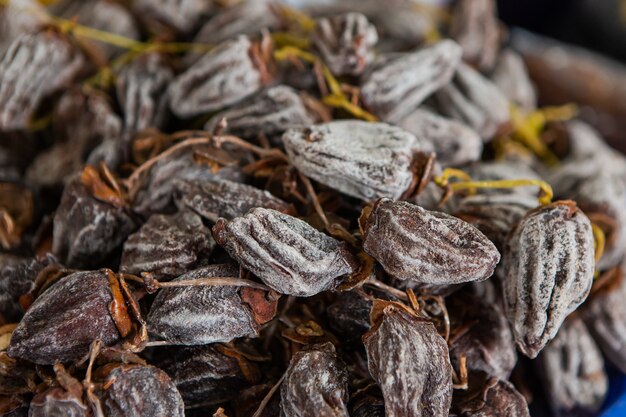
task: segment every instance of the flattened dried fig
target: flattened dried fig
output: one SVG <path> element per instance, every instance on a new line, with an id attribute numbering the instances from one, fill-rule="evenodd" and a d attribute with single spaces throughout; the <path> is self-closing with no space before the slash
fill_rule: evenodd
<path id="1" fill-rule="evenodd" d="M 271 209 L 255 208 L 242 217 L 238 217 L 230 221 L 220 218 L 212 229 L 216 242 L 224 247 L 230 256 L 261 279 L 267 285 L 279 293 L 305 297 L 314 295 L 320 292 L 333 289 L 339 284 L 341 276 L 352 273 L 356 266 L 354 258 L 347 249 L 346 245 L 318 231 L 307 223 L 294 217 Z"/>
<path id="2" fill-rule="evenodd" d="M 292 164 L 305 175 L 317 181 L 341 192 L 367 201 L 381 197 L 400 198 L 412 184 L 414 175 L 412 168 L 415 153 L 419 151 L 428 152 L 432 151 L 432 145 L 426 141 L 420 141 L 410 133 L 388 124 L 350 120 L 348 121 L 335 121 L 303 128 L 288 130 L 283 136 L 283 142 Z"/>
<path id="3" fill-rule="evenodd" d="M 206 266 L 193 271 L 179 277 L 171 282 L 203 278 L 224 277 L 224 285 L 208 286 L 192 286 L 161 289 L 153 303 L 147 318 L 148 330 L 156 336 L 172 343 L 184 345 L 196 345 L 230 341 L 239 337 L 257 337 L 261 325 L 270 320 L 276 308 L 276 300 L 268 300 L 266 292 L 253 288 L 248 288 L 237 285 L 228 285 L 229 277 L 239 277 L 239 269 L 232 264 Z"/>
<path id="4" fill-rule="evenodd" d="M 135 233 L 129 236 L 124 245 L 120 267 L 121 272 L 139 275 L 142 272 L 150 272 L 158 279 L 170 279 L 205 264 L 215 244 L 210 234 L 210 230 L 202 224 L 202 219 L 198 215 L 190 211 L 185 210 L 172 215 L 152 215 L 146 223 Z"/>
<path id="5" fill-rule="evenodd" d="M 259 207 L 273 209 L 285 213 L 293 213 L 293 207 L 289 204 L 267 192 L 246 184 L 226 180 L 202 181 L 178 180 L 175 185 L 178 196 L 178 205 L 186 207 L 197 213 L 202 217 L 215 222 L 221 217 L 229 220 L 246 214 L 249 210 Z"/>
<path id="6" fill-rule="evenodd" d="M 500 259 L 500 255 L 495 246 L 478 230 L 466 222 L 441 212 L 429 211 L 408 202 L 395 202 L 389 199 L 379 199 L 369 212 L 365 209 L 361 225 L 364 235 L 363 247 L 366 252 L 377 260 L 390 275 L 397 279 L 408 280 L 424 284 L 450 285 L 464 282 L 485 280 L 490 277 Z"/>
<path id="7" fill-rule="evenodd" d="M 449 40 L 443 40 L 430 47 L 410 53 L 393 54 L 379 58 L 366 73 L 361 84 L 361 93 L 366 106 L 375 114 L 386 122 L 395 123 L 400 121 L 411 113 L 431 94 L 450 82 L 455 70 L 460 63 L 462 50 L 456 42 Z"/>

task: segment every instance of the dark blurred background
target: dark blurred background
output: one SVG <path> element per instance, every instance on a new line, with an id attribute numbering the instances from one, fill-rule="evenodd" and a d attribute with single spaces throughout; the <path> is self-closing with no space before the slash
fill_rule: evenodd
<path id="1" fill-rule="evenodd" d="M 587 47 L 625 62 L 626 58 L 626 0 L 499 0 L 498 4 L 500 17 L 507 25 L 518 26 L 568 42 Z"/>

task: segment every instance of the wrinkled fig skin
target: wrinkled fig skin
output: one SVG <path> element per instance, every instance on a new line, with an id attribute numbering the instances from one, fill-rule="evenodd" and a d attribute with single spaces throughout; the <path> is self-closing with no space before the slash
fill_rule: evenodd
<path id="1" fill-rule="evenodd" d="M 452 369 L 449 361 L 448 350 L 445 340 L 439 335 L 431 322 L 416 317 L 393 304 L 383 308 L 380 317 L 373 317 L 372 329 L 362 337 L 367 352 L 368 368 L 375 381 L 380 385 L 385 401 L 386 417 L 424 417 L 447 416 L 450 408 L 452 397 Z"/>
<path id="2" fill-rule="evenodd" d="M 88 353 L 90 344 L 98 338 L 105 346 L 113 344 L 121 338 L 108 309 L 113 300 L 108 277 L 108 270 L 104 270 L 77 272 L 67 276 L 55 283 L 34 301 L 13 333 L 8 351 L 10 356 L 28 360 L 38 364 L 51 365 L 58 361 L 67 362 L 78 360 Z"/>
<path id="3" fill-rule="evenodd" d="M 624 373 L 626 373 L 626 301 L 626 281 L 623 276 L 624 265 L 622 265 L 620 274 L 611 284 L 593 294 L 582 309 L 582 316 L 588 329 L 606 357 L 610 362 Z"/>
<path id="4" fill-rule="evenodd" d="M 58 387 L 49 389 L 35 396 L 31 402 L 28 417 L 54 417 L 58 416 L 69 417 L 87 417 L 91 416 L 91 412 L 80 398 L 76 398 L 61 388 Z"/>
<path id="5" fill-rule="evenodd" d="M 215 15 L 206 22 L 198 32 L 194 39 L 194 43 L 214 44 L 222 42 L 242 34 L 255 36 L 264 29 L 273 30 L 280 26 L 281 22 L 280 15 L 273 10 L 274 0 L 256 0 L 231 3 L 227 8 L 223 8 Z"/>
<path id="6" fill-rule="evenodd" d="M 152 272 L 157 279 L 170 279 L 206 263 L 215 243 L 210 234 L 210 230 L 203 225 L 201 217 L 190 211 L 181 211 L 172 215 L 152 215 L 142 227 L 128 238 L 124 245 L 120 268 L 121 272 L 138 275 L 142 272 Z"/>
<path id="7" fill-rule="evenodd" d="M 140 56 L 122 69 L 116 79 L 116 93 L 124 114 L 124 127 L 126 132 L 133 133 L 151 127 L 162 129 L 165 124 L 167 113 L 167 105 L 165 94 L 168 85 L 174 77 L 174 73 L 165 60 L 164 56 L 158 53 L 147 53 Z"/>
<path id="8" fill-rule="evenodd" d="M 391 123 L 397 123 L 414 111 L 429 95 L 449 83 L 461 59 L 462 50 L 458 44 L 450 40 L 443 40 L 430 47 L 410 53 L 394 54 L 379 58 L 365 74 L 361 84 L 361 91 L 362 97 L 367 107 L 382 120 Z"/>
<path id="9" fill-rule="evenodd" d="M 265 191 L 246 184 L 226 180 L 206 181 L 199 181 L 181 180 L 176 182 L 178 205 L 186 207 L 212 222 L 216 222 L 220 217 L 230 220 L 244 215 L 253 208 L 261 207 L 275 210 L 286 213 L 290 213 L 294 211 L 291 205 Z"/>
<path id="10" fill-rule="evenodd" d="M 505 249 L 503 286 L 505 310 L 512 328 L 518 349 L 528 357 L 534 358 L 556 334 L 566 317 L 572 312 L 587 298 L 593 282 L 594 266 L 594 239 L 590 221 L 572 201 L 559 201 L 530 212 L 523 218 L 510 235 Z"/>
<path id="11" fill-rule="evenodd" d="M 52 147 L 39 153 L 27 170 L 26 177 L 30 182 L 43 187 L 61 187 L 70 181 L 75 174 L 81 171 L 85 163 L 85 157 L 91 150 L 104 141 L 114 141 L 118 142 L 122 127 L 121 121 L 112 108 L 110 99 L 104 94 L 95 92 L 85 93 L 79 88 L 73 88 L 65 93 L 59 100 L 54 109 L 52 126 L 57 140 Z"/>
<path id="12" fill-rule="evenodd" d="M 213 173 L 206 165 L 194 162 L 194 152 L 215 152 L 211 147 L 198 146 L 181 150 L 158 161 L 150 170 L 145 179 L 142 187 L 135 198 L 133 204 L 133 210 L 148 218 L 150 214 L 172 212 L 174 211 L 173 196 L 176 191 L 175 181 L 180 179 L 185 180 L 206 180 L 225 179 L 233 181 L 244 181 L 245 177 L 239 166 L 229 166 L 221 168 L 217 173 Z"/>
<path id="13" fill-rule="evenodd" d="M 454 216 L 459 218 L 471 224 L 477 228 L 489 238 L 496 246 L 500 251 L 504 246 L 508 235 L 518 222 L 525 216 L 527 212 L 535 208 L 539 205 L 536 195 L 532 196 L 528 195 L 511 193 L 495 194 L 481 193 L 463 198 L 454 212 Z"/>
<path id="14" fill-rule="evenodd" d="M 283 141 L 291 163 L 303 174 L 342 193 L 367 201 L 382 197 L 387 197 L 397 199 L 405 193 L 413 181 L 412 163 L 416 152 L 432 152 L 432 145 L 425 141 L 419 142 L 416 137 L 400 128 L 383 123 L 374 123 L 351 120 L 349 121 L 335 121 L 298 129 L 290 129 L 283 136 Z"/>
<path id="15" fill-rule="evenodd" d="M 44 100 L 61 89 L 68 86 L 86 71 L 88 64 L 80 49 L 71 44 L 64 36 L 52 30 L 31 34 L 24 34 L 15 39 L 0 61 L 0 130 L 5 131 L 27 129 L 35 113 Z"/>
<path id="16" fill-rule="evenodd" d="M 480 371 L 507 381 L 517 361 L 517 355 L 514 340 L 505 315 L 503 311 L 498 304 L 488 302 L 466 290 L 461 290 L 446 298 L 446 307 L 450 316 L 451 332 L 451 340 L 455 340 L 450 347 L 450 358 L 455 369 L 459 369 L 459 360 L 462 355 L 466 356 L 468 371 Z"/>
<path id="17" fill-rule="evenodd" d="M 0 11 L 0 57 L 2 57 L 15 39 L 21 35 L 27 33 L 33 33 L 37 31 L 41 25 L 45 24 L 48 20 L 45 11 L 46 7 L 36 0 L 15 0 L 3 5 Z M 29 8 L 33 13 L 24 13 L 23 8 Z"/>
<path id="18" fill-rule="evenodd" d="M 522 394 L 516 390 L 513 384 L 505 380 L 499 380 L 493 379 L 487 382 L 486 393 L 461 404 L 456 406 L 457 411 L 454 415 L 461 417 L 530 417 L 528 405 Z"/>
<path id="19" fill-rule="evenodd" d="M 469 127 L 457 121 L 447 119 L 425 109 L 418 109 L 403 119 L 399 126 L 413 134 L 419 139 L 431 142 L 438 162 L 445 167 L 454 166 L 459 166 L 480 160 L 483 148 L 483 143 L 481 137 Z"/>
<path id="20" fill-rule="evenodd" d="M 261 74 L 250 56 L 251 42 L 246 36 L 241 36 L 234 40 L 224 42 L 203 56 L 170 84 L 168 90 L 170 109 L 178 118 L 187 118 L 218 110 L 224 107 L 232 105 L 259 91 L 263 86 Z"/>
<path id="21" fill-rule="evenodd" d="M 619 172 L 619 163 L 624 161 L 612 159 L 610 155 L 601 151 L 596 154 L 582 159 L 576 158 L 561 164 L 551 174 L 549 178 L 557 196 L 574 200 L 587 215 L 600 226 L 606 225 L 603 229 L 607 237 L 606 244 L 602 256 L 597 266 L 599 270 L 609 269 L 620 263 L 626 252 L 626 199 L 626 182 L 622 177 L 626 172 Z"/>
<path id="22" fill-rule="evenodd" d="M 604 369 L 604 362 L 600 350 L 580 318 L 572 317 L 567 320 L 560 329 L 556 336 L 542 351 L 537 359 L 539 371 L 546 391 L 546 398 L 556 416 L 595 416 L 602 406 L 608 390 L 608 379 Z"/>
<path id="23" fill-rule="evenodd" d="M 214 239 L 242 266 L 257 276 L 267 285 L 279 293 L 303 297 L 311 296 L 327 290 L 334 289 L 340 282 L 339 277 L 354 272 L 355 265 L 353 256 L 348 252 L 346 245 L 318 231 L 304 221 L 271 209 L 255 208 L 244 216 L 228 221 L 220 218 L 213 228 Z"/>
<path id="24" fill-rule="evenodd" d="M 154 19 L 161 21 L 181 32 L 186 33 L 190 32 L 197 28 L 200 23 L 216 10 L 216 6 L 213 2 L 204 0 L 138 0 L 132 2 L 132 7 L 138 16 Z"/>
<path id="25" fill-rule="evenodd" d="M 135 40 L 139 40 L 141 36 L 137 23 L 129 10 L 122 4 L 105 0 L 94 0 L 96 1 L 78 2 L 56 2 L 49 7 L 49 11 L 52 15 L 67 19 L 73 19 L 79 24 L 103 31 L 116 34 L 121 36 Z M 91 40 L 98 47 L 98 52 L 103 54 L 107 61 L 114 59 L 116 54 L 121 54 L 125 50 L 118 46 L 103 42 Z"/>
<path id="26" fill-rule="evenodd" d="M 531 112 L 537 108 L 537 94 L 528 73 L 522 57 L 517 53 L 511 49 L 505 49 L 500 54 L 492 74 L 491 79 L 507 98 L 519 107 L 525 112 Z"/>
<path id="27" fill-rule="evenodd" d="M 184 417 L 184 405 L 180 394 L 166 373 L 153 366 L 123 365 L 111 371 L 104 384 L 105 388 L 101 394 L 101 401 L 104 412 L 107 417 Z"/>
<path id="28" fill-rule="evenodd" d="M 314 123 L 314 119 L 308 112 L 297 91 L 287 86 L 279 85 L 265 90 L 254 97 L 215 115 L 208 121 L 204 128 L 209 132 L 213 132 L 223 118 L 227 120 L 227 126 L 224 132 L 253 140 L 257 139 L 259 135 L 264 134 L 270 139 L 283 133 L 290 128 L 310 125 Z"/>
<path id="29" fill-rule="evenodd" d="M 350 75 L 357 76 L 362 74 L 365 69 L 374 59 L 374 47 L 378 40 L 377 30 L 367 19 L 367 17 L 359 13 L 347 13 L 345 14 L 319 19 L 312 35 L 312 42 L 314 47 L 320 54 L 324 62 L 334 75 Z"/>
<path id="30" fill-rule="evenodd" d="M 349 417 L 347 406 L 348 398 L 348 376 L 344 365 L 337 357 L 334 346 L 330 343 L 316 345 L 296 353 L 292 357 L 283 382 L 281 386 L 281 417 Z"/>
<path id="31" fill-rule="evenodd" d="M 24 312 L 19 304 L 19 297 L 24 294 L 28 293 L 31 289 L 38 274 L 46 266 L 56 262 L 52 256 L 44 258 L 24 258 L 8 254 L 0 254 L 0 315 L 5 317 L 8 321 L 19 321 Z"/>
<path id="32" fill-rule="evenodd" d="M 174 344 L 187 345 L 198 345 L 221 342 L 228 342 L 239 337 L 257 337 L 261 323 L 257 322 L 255 308 L 263 309 L 264 305 L 254 306 L 246 302 L 245 291 L 260 291 L 229 285 L 222 286 L 192 286 L 162 289 L 158 294 L 150 309 L 147 319 L 148 330 L 156 336 Z M 195 270 L 179 277 L 175 281 L 215 277 L 239 277 L 239 269 L 232 263 L 222 265 L 212 265 Z M 268 301 L 269 306 L 276 304 Z"/>
<path id="33" fill-rule="evenodd" d="M 65 187 L 60 203 L 55 213 L 53 221 L 53 233 L 52 252 L 66 265 L 70 267 L 83 268 L 97 267 L 117 250 L 131 233 L 136 229 L 136 222 L 129 212 L 123 208 L 118 208 L 98 200 L 92 197 L 77 177 Z"/>
<path id="34" fill-rule="evenodd" d="M 426 210 L 411 203 L 381 199 L 373 207 L 363 226 L 364 235 L 363 250 L 377 260 L 392 277 L 402 280 L 411 280 L 418 283 L 444 285 L 483 280 L 490 277 L 500 259 L 500 255 L 495 246 L 477 229 L 468 223 L 444 213 Z"/>
<path id="35" fill-rule="evenodd" d="M 164 360 L 157 360 L 155 364 L 167 374 L 176 386 L 181 395 L 187 409 L 225 402 L 237 396 L 245 388 L 250 386 L 241 369 L 238 358 L 232 357 L 221 352 L 217 346 L 208 346 L 167 348 L 160 353 Z"/>
<path id="36" fill-rule="evenodd" d="M 462 47 L 464 60 L 477 67 L 482 71 L 489 71 L 493 66 L 498 55 L 500 44 L 500 24 L 498 20 L 495 0 L 462 0 L 457 2 L 453 13 L 449 36 L 456 41 Z"/>
<path id="37" fill-rule="evenodd" d="M 467 65 L 461 64 L 457 69 L 454 77 L 451 83 L 438 90 L 433 97 L 437 109 L 444 115 L 464 123 L 476 131 L 485 141 L 489 141 L 509 119 L 509 101 L 495 84 Z"/>

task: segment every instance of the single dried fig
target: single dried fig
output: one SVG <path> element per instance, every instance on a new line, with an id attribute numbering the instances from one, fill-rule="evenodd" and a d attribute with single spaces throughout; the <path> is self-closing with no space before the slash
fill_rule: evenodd
<path id="1" fill-rule="evenodd" d="M 427 48 L 409 53 L 392 54 L 380 57 L 364 75 L 361 85 L 361 93 L 366 106 L 376 115 L 386 122 L 395 123 L 400 121 L 411 113 L 431 94 L 450 82 L 455 70 L 460 63 L 462 50 L 456 42 L 449 40 L 443 40 Z"/>
<path id="2" fill-rule="evenodd" d="M 216 242 L 224 247 L 229 254 L 244 267 L 260 278 L 263 282 L 279 293 L 304 297 L 311 296 L 323 291 L 334 289 L 339 283 L 342 276 L 354 272 L 356 266 L 354 258 L 347 249 L 346 245 L 318 231 L 307 223 L 294 217 L 271 209 L 255 208 L 242 217 L 238 217 L 230 221 L 220 218 L 212 229 Z"/>
<path id="3" fill-rule="evenodd" d="M 590 221 L 572 201 L 560 201 L 536 209 L 528 213 L 519 223 L 508 238 L 503 261 L 504 267 L 503 288 L 505 309 L 519 350 L 528 357 L 534 358 L 556 334 L 566 317 L 572 312 L 587 298 L 593 282 L 594 263 L 594 239 Z"/>
<path id="4" fill-rule="evenodd" d="M 283 142 L 292 164 L 305 175 L 321 183 L 346 194 L 366 201 L 382 197 L 399 198 L 410 188 L 414 179 L 413 166 L 415 153 L 419 151 L 428 152 L 432 151 L 432 145 L 425 141 L 419 141 L 412 134 L 401 129 L 384 123 L 372 123 L 361 121 L 349 120 L 331 122 L 298 129 L 290 129 L 283 136 Z"/>
<path id="5" fill-rule="evenodd" d="M 205 264 L 215 244 L 210 234 L 210 230 L 204 226 L 201 217 L 191 211 L 185 210 L 172 215 L 152 215 L 146 223 L 136 232 L 128 237 L 124 245 L 120 267 L 121 272 L 139 275 L 142 272 L 150 272 L 158 279 L 170 279 Z"/>
<path id="6" fill-rule="evenodd" d="M 429 211 L 408 202 L 393 201 L 389 199 L 379 199 L 370 210 L 365 208 L 361 221 L 363 233 L 363 249 L 380 263 L 393 278 L 425 284 L 450 285 L 464 282 L 485 280 L 490 277 L 500 259 L 500 255 L 495 246 L 478 230 L 466 222 L 441 212 Z"/>
<path id="7" fill-rule="evenodd" d="M 249 210 L 259 207 L 272 209 L 286 213 L 293 213 L 293 207 L 289 204 L 267 192 L 246 184 L 225 180 L 206 181 L 177 180 L 175 184 L 178 196 L 177 201 L 179 206 L 187 207 L 206 219 L 215 222 L 221 217 L 228 220 L 245 215 Z"/>
<path id="8" fill-rule="evenodd" d="M 92 341 L 99 340 L 105 345 L 110 345 L 120 340 L 121 336 L 111 311 L 112 306 L 116 301 L 112 288 L 111 275 L 116 279 L 110 270 L 103 269 L 96 271 L 77 272 L 64 277 L 55 283 L 34 301 L 13 333 L 8 350 L 9 356 L 25 359 L 38 364 L 53 364 L 57 362 L 68 362 L 77 360 L 88 354 Z"/>
<path id="9" fill-rule="evenodd" d="M 276 309 L 276 300 L 267 299 L 267 293 L 260 289 L 244 287 L 232 280 L 239 276 L 239 269 L 234 264 L 212 265 L 194 270 L 175 279 L 172 283 L 189 280 L 218 277 L 223 279 L 223 285 L 199 286 L 191 286 L 161 289 L 150 309 L 147 319 L 148 328 L 151 333 L 174 344 L 189 345 L 197 345 L 221 342 L 228 342 L 239 337 L 257 337 L 262 324 L 272 319 Z"/>
<path id="10" fill-rule="evenodd" d="M 347 406 L 348 398 L 348 379 L 346 367 L 338 358 L 333 345 L 328 342 L 324 344 L 312 346 L 293 355 L 281 386 L 281 416 L 288 417 L 306 417 L 310 416 L 349 417 Z"/>
<path id="11" fill-rule="evenodd" d="M 162 417 L 184 417 L 184 404 L 179 392 L 167 374 L 154 366 L 134 365 L 122 365 L 113 369 L 104 380 L 103 387 L 100 393 L 102 408 L 107 417 L 141 417 L 145 416 Z"/>
<path id="12" fill-rule="evenodd" d="M 334 75 L 350 75 L 359 76 L 374 59 L 374 47 L 379 39 L 375 26 L 371 24 L 363 14 L 357 13 L 348 13 L 325 18 L 321 18 L 317 22 L 311 39 L 314 47 L 320 54 L 324 61 Z"/>
<path id="13" fill-rule="evenodd" d="M 174 79 L 168 89 L 170 108 L 173 113 L 180 118 L 187 118 L 217 110 L 235 104 L 260 90 L 263 86 L 263 75 L 252 56 L 253 43 L 245 36 L 240 36 L 236 39 L 224 42 L 203 56 L 184 72 Z"/>
<path id="14" fill-rule="evenodd" d="M 265 135 L 271 140 L 277 135 L 284 133 L 287 129 L 297 127 L 311 125 L 315 120 L 307 110 L 303 101 L 297 91 L 288 86 L 280 85 L 265 90 L 250 99 L 235 105 L 230 108 L 215 115 L 205 124 L 205 130 L 214 131 L 224 118 L 228 122 L 224 132 L 251 139 L 257 139 L 259 135 Z"/>
<path id="15" fill-rule="evenodd" d="M 447 345 L 444 339 L 439 335 L 431 322 L 419 318 L 398 304 L 376 300 L 372 310 L 372 328 L 362 337 L 367 353 L 368 367 L 373 378 L 380 385 L 384 398 L 387 417 L 401 417 L 443 416 L 448 414 L 452 399 L 452 370 L 449 359 Z"/>

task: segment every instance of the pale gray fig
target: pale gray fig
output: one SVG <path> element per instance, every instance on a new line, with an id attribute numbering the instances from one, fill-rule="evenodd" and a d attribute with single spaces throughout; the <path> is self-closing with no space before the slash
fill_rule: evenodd
<path id="1" fill-rule="evenodd" d="M 276 3 L 271 0 L 257 0 L 253 1 L 233 2 L 233 4 L 225 8 L 205 22 L 194 39 L 194 43 L 215 44 L 238 36 L 242 34 L 252 36 L 256 35 L 264 29 L 272 30 L 279 27 L 281 23 L 280 16 L 273 7 Z M 188 58 L 193 59 L 190 55 Z"/>
<path id="2" fill-rule="evenodd" d="M 276 308 L 276 300 L 267 300 L 267 293 L 260 289 L 242 286 L 235 281 L 239 274 L 239 270 L 233 263 L 203 267 L 183 275 L 172 281 L 172 283 L 189 280 L 208 278 L 222 278 L 223 285 L 174 287 L 161 290 L 153 303 L 147 318 L 148 330 L 157 337 L 172 343 L 182 345 L 202 345 L 220 342 L 227 342 L 240 337 L 257 337 L 261 325 L 273 318 Z"/>
<path id="3" fill-rule="evenodd" d="M 463 122 L 475 130 L 485 141 L 489 141 L 509 119 L 509 101 L 495 84 L 467 65 L 461 64 L 458 68 L 452 82 L 436 92 L 433 97 L 438 110 L 444 115 Z"/>
<path id="4" fill-rule="evenodd" d="M 263 87 L 263 74 L 252 57 L 251 52 L 253 44 L 247 36 L 240 36 L 236 39 L 224 42 L 200 58 L 184 72 L 177 77 L 169 84 L 168 93 L 170 110 L 177 116 L 181 118 L 189 118 L 200 114 L 212 112 L 234 104 L 255 93 Z"/>
<path id="5" fill-rule="evenodd" d="M 143 272 L 150 272 L 158 279 L 170 279 L 207 263 L 210 254 L 215 244 L 210 234 L 210 230 L 203 225 L 201 217 L 188 209 L 171 215 L 153 214 L 140 229 L 129 237 L 124 244 L 120 266 L 121 272 L 139 275 Z"/>
<path id="6" fill-rule="evenodd" d="M 177 192 L 177 204 L 182 207 L 187 207 L 206 219 L 215 222 L 221 217 L 228 220 L 245 215 L 249 211 L 254 208 L 260 207 L 272 209 L 286 213 L 293 213 L 293 207 L 289 204 L 268 192 L 246 184 L 225 180 L 217 180 L 213 181 L 205 180 L 177 180 L 175 184 Z"/>
<path id="7" fill-rule="evenodd" d="M 280 85 L 267 89 L 250 99 L 240 103 L 224 111 L 218 113 L 211 118 L 204 127 L 206 131 L 214 131 L 222 119 L 226 120 L 227 125 L 223 132 L 251 139 L 256 139 L 263 134 L 271 140 L 277 135 L 284 133 L 287 129 L 302 126 L 308 126 L 316 121 L 305 107 L 303 101 L 296 90 L 287 86 Z"/>
<path id="8" fill-rule="evenodd" d="M 593 282 L 594 266 L 594 239 L 590 221 L 573 201 L 560 201 L 536 209 L 528 213 L 518 224 L 509 237 L 505 246 L 503 288 L 505 309 L 519 350 L 528 357 L 534 358 L 557 333 L 566 317 L 571 313 L 587 298 Z"/>
<path id="9" fill-rule="evenodd" d="M 133 10 L 141 17 L 145 19 L 152 19 L 163 23 L 183 33 L 189 33 L 194 31 L 201 23 L 205 19 L 213 13 L 217 8 L 217 4 L 212 1 L 202 0 L 137 0 L 132 3 Z"/>
<path id="10" fill-rule="evenodd" d="M 0 131 L 21 130 L 26 130 L 43 101 L 52 95 L 69 86 L 88 70 L 89 64 L 79 47 L 71 42 L 68 37 L 52 30 L 29 34 L 24 34 L 16 38 L 0 61 Z"/>
<path id="11" fill-rule="evenodd" d="M 488 71 L 493 67 L 499 52 L 501 37 L 501 31 L 497 13 L 496 0 L 461 0 L 456 3 L 453 13 L 450 29 L 450 37 L 460 44 L 463 49 L 463 57 L 466 62 L 470 63 L 483 71 Z"/>
<path id="12" fill-rule="evenodd" d="M 312 43 L 330 70 L 336 75 L 350 75 L 359 76 L 374 59 L 374 47 L 379 39 L 375 26 L 371 24 L 363 14 L 357 13 L 348 13 L 318 20 L 312 36 Z"/>
<path id="13" fill-rule="evenodd" d="M 417 109 L 400 122 L 399 126 L 413 134 L 419 139 L 427 141 L 431 143 L 439 163 L 445 167 L 458 166 L 477 161 L 481 157 L 483 146 L 481 137 L 469 127 L 457 121 L 445 118 L 425 109 Z"/>
<path id="14" fill-rule="evenodd" d="M 606 357 L 611 363 L 626 374 L 626 305 L 624 301 L 626 296 L 626 281 L 623 276 L 624 266 L 622 265 L 615 272 L 613 277 L 606 286 L 595 291 L 581 310 L 583 318 L 588 329 Z"/>
<path id="15" fill-rule="evenodd" d="M 122 68 L 116 79 L 116 93 L 124 114 L 124 128 L 126 132 L 133 133 L 149 128 L 162 129 L 166 121 L 167 111 L 166 91 L 168 85 L 174 77 L 174 73 L 161 53 L 148 53 L 141 55 L 127 65 Z"/>
<path id="16" fill-rule="evenodd" d="M 291 163 L 305 175 L 321 183 L 346 194 L 366 201 L 382 197 L 399 198 L 410 188 L 414 179 L 413 166 L 415 154 L 420 151 L 427 153 L 432 152 L 432 145 L 424 140 L 420 141 L 413 135 L 400 128 L 383 123 L 372 123 L 361 121 L 352 120 L 348 121 L 335 121 L 303 128 L 288 130 L 283 136 L 283 141 Z"/>
<path id="17" fill-rule="evenodd" d="M 376 115 L 384 121 L 392 123 L 397 123 L 414 111 L 429 95 L 449 83 L 461 59 L 462 50 L 458 44 L 450 40 L 443 40 L 430 47 L 410 53 L 393 54 L 380 57 L 365 74 L 361 86 L 361 93 L 366 106 Z"/>
<path id="18" fill-rule="evenodd" d="M 511 49 L 504 49 L 499 55 L 495 67 L 491 76 L 491 80 L 499 87 L 502 92 L 510 101 L 518 106 L 525 112 L 531 112 L 537 108 L 537 93 L 528 73 L 524 62 L 521 56 Z"/>

